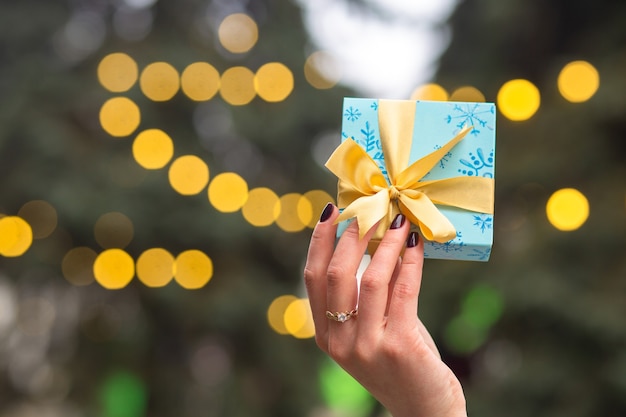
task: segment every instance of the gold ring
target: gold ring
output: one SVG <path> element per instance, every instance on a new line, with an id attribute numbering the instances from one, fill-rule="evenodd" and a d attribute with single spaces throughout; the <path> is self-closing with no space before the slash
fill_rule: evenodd
<path id="1" fill-rule="evenodd" d="M 358 310 L 354 308 L 354 310 L 342 312 L 336 312 L 334 313 L 330 311 L 326 311 L 326 317 L 332 320 L 342 323 L 352 318 L 356 318 L 358 314 Z"/>

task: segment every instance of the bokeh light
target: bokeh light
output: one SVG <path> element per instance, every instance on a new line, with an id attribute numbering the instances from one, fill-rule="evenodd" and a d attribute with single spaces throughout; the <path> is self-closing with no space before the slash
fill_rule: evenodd
<path id="1" fill-rule="evenodd" d="M 449 101 L 469 102 L 485 102 L 485 97 L 483 93 L 475 87 L 471 86 L 462 86 L 452 92 L 450 96 Z"/>
<path id="2" fill-rule="evenodd" d="M 235 173 L 231 172 L 218 174 L 211 182 L 208 188 L 208 198 L 210 202 L 218 211 L 227 213 L 236 211 L 242 208 L 248 198 L 248 187 L 247 183 L 242 177 Z"/>
<path id="3" fill-rule="evenodd" d="M 452 352 L 463 355 L 472 353 L 482 346 L 486 341 L 491 328 L 500 318 L 502 314 L 504 306 L 504 302 L 500 293 L 494 288 L 485 284 L 478 284 L 471 289 L 465 296 L 462 301 L 460 314 L 451 320 L 447 325 L 444 331 L 444 341 L 448 349 Z"/>
<path id="4" fill-rule="evenodd" d="M 527 120 L 533 116 L 540 107 L 540 93 L 536 86 L 528 80 L 520 79 L 516 79 L 507 82 L 501 87 L 497 95 L 497 107 L 504 116 L 510 120 L 515 121 L 522 121 Z"/>
<path id="5" fill-rule="evenodd" d="M 98 255 L 93 249 L 86 247 L 76 247 L 68 251 L 63 258 L 61 266 L 63 275 L 66 280 L 73 285 L 78 286 L 87 286 L 95 281 L 93 266 Z"/>
<path id="6" fill-rule="evenodd" d="M 145 285 L 152 288 L 156 288 L 165 286 L 173 279 L 175 260 L 172 254 L 163 248 L 153 248 L 145 251 L 138 257 L 136 264 L 136 274 L 139 280 Z"/>
<path id="7" fill-rule="evenodd" d="M 312 206 L 308 199 L 297 193 L 289 193 L 279 198 L 280 204 L 280 213 L 276 220 L 276 224 L 284 231 L 289 232 L 297 232 L 302 230 L 312 221 L 313 215 Z"/>
<path id="8" fill-rule="evenodd" d="M 104 214 L 98 218 L 94 226 L 94 236 L 99 245 L 104 249 L 115 248 L 124 248 L 132 241 L 134 234 L 134 229 L 132 221 L 125 215 L 119 212 L 110 212 Z"/>
<path id="9" fill-rule="evenodd" d="M 138 134 L 133 143 L 132 151 L 135 161 L 141 166 L 146 169 L 159 169 L 164 167 L 171 159 L 174 153 L 174 147 L 172 139 L 166 133 L 159 129 L 147 129 Z"/>
<path id="10" fill-rule="evenodd" d="M 195 101 L 205 101 L 209 100 L 215 96 L 219 90 L 220 86 L 220 74 L 211 64 L 204 62 L 195 62 L 186 67 L 181 76 L 181 88 L 186 96 Z"/>
<path id="11" fill-rule="evenodd" d="M 133 101 L 125 97 L 115 97 L 106 101 L 101 108 L 99 115 L 100 124 L 105 131 L 110 135 L 114 137 L 124 137 L 133 133 L 138 127 L 141 120 L 141 116 L 139 108 Z"/>
<path id="12" fill-rule="evenodd" d="M 174 277 L 177 283 L 182 287 L 186 289 L 193 290 L 201 288 L 205 286 L 213 276 L 213 261 L 205 254 L 198 250 L 188 250 L 179 254 L 175 260 L 174 273 Z"/>
<path id="13" fill-rule="evenodd" d="M 248 68 L 241 66 L 236 66 L 228 69 L 222 74 L 220 92 L 221 97 L 229 104 L 238 106 L 247 104 L 253 100 L 256 95 L 254 83 L 255 74 Z"/>
<path id="14" fill-rule="evenodd" d="M 24 254 L 32 245 L 33 237 L 32 228 L 25 220 L 18 216 L 6 216 L 1 218 L 0 219 L 0 255 L 6 257 L 18 257 Z"/>
<path id="15" fill-rule="evenodd" d="M 448 101 L 448 93 L 443 87 L 438 84 L 433 83 L 429 83 L 418 87 L 413 91 L 410 97 L 411 100 L 441 101 Z"/>
<path id="16" fill-rule="evenodd" d="M 147 406 L 147 394 L 145 384 L 135 375 L 125 371 L 117 371 L 106 378 L 102 384 L 99 391 L 99 397 L 102 409 L 102 417 L 142 417 L 146 415 L 145 411 Z"/>
<path id="17" fill-rule="evenodd" d="M 173 189 L 181 195 L 194 195 L 200 193 L 208 183 L 209 179 L 209 169 L 206 163 L 201 159 L 194 155 L 186 155 L 178 158 L 174 161 L 170 167 L 168 175 L 170 184 Z"/>
<path id="18" fill-rule="evenodd" d="M 285 325 L 285 312 L 291 303 L 299 299 L 293 295 L 283 295 L 274 299 L 268 308 L 267 313 L 267 319 L 270 326 L 276 333 L 283 335 L 290 334 Z"/>
<path id="19" fill-rule="evenodd" d="M 315 334 L 315 330 L 314 323 L 310 306 L 308 299 L 296 299 L 289 304 L 285 310 L 284 315 L 284 320 L 285 328 L 289 334 L 299 339 L 312 338 Z"/>
<path id="20" fill-rule="evenodd" d="M 579 103 L 589 100 L 596 92 L 599 88 L 600 80 L 599 74 L 596 68 L 588 62 L 584 61 L 573 61 L 564 66 L 559 74 L 557 82 L 559 91 L 564 98 L 570 102 Z"/>
<path id="21" fill-rule="evenodd" d="M 257 71 L 254 78 L 254 86 L 257 94 L 264 100 L 268 102 L 280 102 L 287 98 L 294 88 L 294 79 L 291 70 L 283 64 L 278 62 L 272 62 L 262 65 Z"/>
<path id="22" fill-rule="evenodd" d="M 322 212 L 328 203 L 332 203 L 335 204 L 335 201 L 333 197 L 325 191 L 321 190 L 312 190 L 305 193 L 303 197 L 307 199 L 311 206 L 312 213 L 311 218 L 307 225 L 310 228 L 314 228 L 317 223 Z"/>
<path id="23" fill-rule="evenodd" d="M 218 29 L 218 37 L 221 44 L 227 51 L 234 53 L 244 53 L 252 49 L 258 40 L 258 28 L 256 22 L 248 15 L 241 13 L 236 13 L 228 16 L 222 21 Z"/>
<path id="24" fill-rule="evenodd" d="M 339 64 L 332 54 L 325 51 L 317 51 L 309 55 L 305 61 L 304 68 L 304 72 L 305 78 L 310 85 L 317 89 L 328 89 L 333 87 L 341 80 L 341 70 Z"/>
<path id="25" fill-rule="evenodd" d="M 332 360 L 326 359 L 323 364 L 319 367 L 319 374 L 320 390 L 324 401 L 328 408 L 332 410 L 337 415 L 357 417 L 364 417 L 370 415 L 372 410 L 376 403 L 373 398 L 366 389 L 342 368 Z"/>
<path id="26" fill-rule="evenodd" d="M 573 188 L 563 188 L 553 193 L 548 200 L 546 207 L 547 218 L 552 225 L 559 230 L 564 231 L 572 231 L 581 227 L 586 221 L 589 215 L 589 204 L 587 198 L 579 191 Z"/>
<path id="27" fill-rule="evenodd" d="M 94 277 L 99 284 L 103 287 L 110 290 L 121 289 L 127 286 L 135 275 L 135 266 L 133 258 L 122 249 L 107 249 L 99 254 L 96 259 L 93 266 Z"/>
<path id="28" fill-rule="evenodd" d="M 140 87 L 145 96 L 154 101 L 160 102 L 170 100 L 178 91 L 180 87 L 180 80 L 178 72 L 173 66 L 166 62 L 154 62 L 145 67 L 140 76 Z"/>
<path id="29" fill-rule="evenodd" d="M 31 226 L 34 239 L 42 239 L 48 237 L 56 229 L 58 222 L 58 218 L 56 209 L 51 204 L 46 201 L 40 200 L 35 200 L 25 203 L 16 214 L 26 221 Z"/>
<path id="30" fill-rule="evenodd" d="M 111 53 L 103 58 L 99 63 L 97 71 L 98 79 L 102 86 L 109 91 L 117 93 L 124 92 L 130 89 L 136 82 L 138 78 L 138 66 L 134 59 L 124 53 Z"/>
<path id="31" fill-rule="evenodd" d="M 250 190 L 247 201 L 242 208 L 242 215 L 252 226 L 262 227 L 271 225 L 278 217 L 280 215 L 281 207 L 279 198 L 270 188 L 261 187 Z"/>

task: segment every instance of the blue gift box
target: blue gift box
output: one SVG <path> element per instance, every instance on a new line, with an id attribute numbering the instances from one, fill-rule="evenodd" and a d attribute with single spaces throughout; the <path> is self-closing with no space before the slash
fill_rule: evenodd
<path id="1" fill-rule="evenodd" d="M 495 104 L 489 103 L 416 101 L 412 142 L 410 151 L 409 164 L 442 147 L 465 127 L 472 126 L 465 138 L 445 154 L 421 181 L 451 178 L 460 176 L 494 178 L 495 154 L 495 127 L 496 119 Z M 487 261 L 490 255 L 493 239 L 493 214 L 476 212 L 450 206 L 436 205 L 440 212 L 447 217 L 456 230 L 456 237 L 444 243 L 425 240 L 425 257 L 440 259 Z M 351 138 L 376 162 L 388 181 L 379 129 L 379 99 L 351 98 L 344 98 L 342 124 L 342 142 Z M 341 222 L 338 234 L 344 230 L 348 222 Z"/>

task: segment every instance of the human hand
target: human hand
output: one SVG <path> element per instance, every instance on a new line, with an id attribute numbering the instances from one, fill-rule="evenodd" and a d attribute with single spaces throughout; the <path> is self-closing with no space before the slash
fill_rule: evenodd
<path id="1" fill-rule="evenodd" d="M 401 214 L 396 218 L 382 240 L 361 278 L 360 290 L 357 286 L 356 273 L 376 225 L 363 239 L 359 239 L 356 220 L 345 230 L 335 248 L 336 225 L 332 224 L 338 215 L 336 207 L 330 204 L 325 209 L 312 235 L 304 275 L 316 330 L 315 338 L 317 345 L 358 381 L 395 417 L 467 417 L 465 399 L 460 382 L 442 360 L 433 340 L 417 315 L 419 290 L 421 284 L 423 260 L 423 244 L 415 232 L 409 233 L 409 225 Z M 334 314 L 348 311 L 348 320 L 341 322 L 327 316 L 327 311 Z M 358 314 L 350 315 L 358 303 Z"/>

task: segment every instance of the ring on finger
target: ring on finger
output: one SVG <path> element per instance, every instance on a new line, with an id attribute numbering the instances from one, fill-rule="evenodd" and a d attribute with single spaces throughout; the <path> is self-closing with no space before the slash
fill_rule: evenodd
<path id="1" fill-rule="evenodd" d="M 342 323 L 347 321 L 354 317 L 355 319 L 358 315 L 358 311 L 359 310 L 355 309 L 353 310 L 341 312 L 336 312 L 326 311 L 326 317 L 332 320 Z"/>

